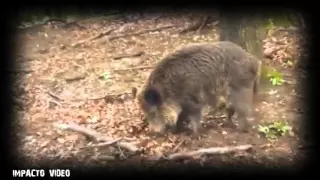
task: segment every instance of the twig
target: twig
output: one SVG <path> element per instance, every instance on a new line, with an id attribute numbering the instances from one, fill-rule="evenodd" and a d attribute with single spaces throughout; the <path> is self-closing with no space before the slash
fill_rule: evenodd
<path id="1" fill-rule="evenodd" d="M 80 41 L 76 43 L 71 45 L 73 47 L 75 47 L 90 41 L 98 39 L 104 36 L 109 35 L 113 30 L 114 32 L 115 28 L 112 28 L 107 30 L 103 32 L 102 32 L 97 35 L 87 39 L 83 40 Z"/>
<path id="2" fill-rule="evenodd" d="M 105 142 L 92 145 L 83 147 L 86 148 L 88 148 L 91 147 L 89 148 L 94 147 L 103 147 L 112 145 L 122 140 L 122 138 L 119 138 Z"/>
<path id="3" fill-rule="evenodd" d="M 123 95 L 129 95 L 132 93 L 118 93 L 120 94 L 115 94 L 105 95 L 100 97 L 90 98 L 84 99 L 87 100 L 93 100 L 106 99 L 117 98 Z"/>
<path id="4" fill-rule="evenodd" d="M 218 20 L 214 22 L 210 25 L 212 26 L 215 26 L 219 24 L 220 21 Z"/>
<path id="5" fill-rule="evenodd" d="M 111 138 L 104 136 L 97 132 L 91 129 L 80 126 L 74 123 L 69 123 L 71 124 L 55 124 L 53 125 L 61 129 L 68 130 L 80 133 L 89 138 L 97 142 L 111 142 L 115 140 Z M 121 148 L 122 148 L 135 153 L 140 151 L 140 149 L 138 147 L 131 143 L 118 141 L 117 145 Z M 112 145 L 114 145 L 113 143 Z"/>
<path id="6" fill-rule="evenodd" d="M 185 140 L 181 140 L 179 144 L 172 150 L 172 153 L 176 152 L 176 151 L 184 141 Z"/>
<path id="7" fill-rule="evenodd" d="M 117 71 L 126 71 L 135 70 L 148 69 L 152 69 L 155 67 L 151 66 L 140 66 L 136 67 L 127 68 L 119 69 L 112 70 L 116 72 Z"/>
<path id="8" fill-rule="evenodd" d="M 64 100 L 57 95 L 49 91 L 47 91 L 48 94 L 56 100 L 62 101 Z"/>
<path id="9" fill-rule="evenodd" d="M 170 155 L 165 159 L 173 160 L 191 158 L 196 156 L 209 155 L 220 154 L 224 154 L 231 153 L 237 151 L 244 151 L 248 150 L 252 148 L 252 145 L 241 145 L 239 146 L 221 147 L 217 147 L 201 149 L 193 151 L 180 153 L 175 153 Z"/>
<path id="10" fill-rule="evenodd" d="M 124 158 L 125 160 L 126 157 L 120 147 L 118 145 L 118 148 L 123 159 Z"/>
<path id="11" fill-rule="evenodd" d="M 125 37 L 131 36 L 135 36 L 150 32 L 163 30 L 166 29 L 174 27 L 173 25 L 167 25 L 169 26 L 165 26 L 151 29 L 144 30 L 137 32 L 127 34 L 117 35 L 109 37 L 109 40 L 112 40 Z"/>
<path id="12" fill-rule="evenodd" d="M 48 100 L 47 103 L 48 103 L 48 107 L 50 107 L 50 103 L 52 103 L 60 107 L 62 107 L 62 104 L 59 102 L 55 100 Z"/>
<path id="13" fill-rule="evenodd" d="M 146 52 L 142 51 L 140 51 L 135 53 L 129 54 L 123 54 L 113 57 L 114 60 L 116 60 L 124 58 L 133 57 L 137 57 L 142 55 Z"/>
<path id="14" fill-rule="evenodd" d="M 204 16 L 202 20 L 198 29 L 197 28 L 197 33 L 199 33 L 204 27 L 205 25 L 206 27 L 207 22 L 209 17 L 208 16 Z"/>
<path id="15" fill-rule="evenodd" d="M 67 77 L 64 78 L 66 82 L 70 83 L 70 82 L 74 81 L 78 81 L 86 78 L 86 75 L 84 74 L 78 74 L 73 76 Z"/>

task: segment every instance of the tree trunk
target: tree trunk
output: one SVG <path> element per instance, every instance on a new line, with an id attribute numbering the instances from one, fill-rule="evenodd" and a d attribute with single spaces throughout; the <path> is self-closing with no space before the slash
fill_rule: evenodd
<path id="1" fill-rule="evenodd" d="M 248 15 L 249 14 L 239 14 L 225 13 L 220 15 L 220 41 L 230 41 L 239 45 L 246 50 L 251 54 L 256 56 L 262 63 L 260 74 L 260 83 L 264 83 L 268 81 L 267 75 L 270 70 L 268 66 L 263 59 L 263 40 L 267 34 L 267 30 L 266 32 L 265 27 L 267 19 L 257 13 Z"/>
<path id="2" fill-rule="evenodd" d="M 264 58 L 263 57 L 262 41 L 266 33 L 263 28 L 262 24 L 264 23 L 262 16 L 257 14 L 251 15 L 243 15 L 239 14 L 225 13 L 226 14 L 221 14 L 220 29 L 221 30 L 220 35 L 220 41 L 230 41 L 235 43 L 239 45 L 252 54 L 256 56 L 260 59 Z"/>

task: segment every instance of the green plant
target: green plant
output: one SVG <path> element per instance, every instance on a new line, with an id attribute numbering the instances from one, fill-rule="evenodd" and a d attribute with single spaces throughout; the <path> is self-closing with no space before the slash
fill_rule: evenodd
<path id="1" fill-rule="evenodd" d="M 282 76 L 282 74 L 276 71 L 270 71 L 272 72 L 268 72 L 267 76 L 272 84 L 272 85 L 277 86 L 284 84 L 282 83 L 285 82 Z"/>
<path id="2" fill-rule="evenodd" d="M 260 133 L 264 134 L 265 137 L 269 139 L 275 139 L 279 136 L 283 136 L 290 132 L 292 129 L 292 127 L 285 121 L 278 120 L 271 123 L 263 126 L 259 125 L 258 130 Z"/>
<path id="3" fill-rule="evenodd" d="M 112 76 L 110 72 L 106 72 L 102 74 L 103 79 L 107 81 L 111 81 L 112 77 Z"/>
<path id="4" fill-rule="evenodd" d="M 269 17 L 268 22 L 266 26 L 266 29 L 271 30 L 275 28 L 274 21 L 270 18 Z"/>

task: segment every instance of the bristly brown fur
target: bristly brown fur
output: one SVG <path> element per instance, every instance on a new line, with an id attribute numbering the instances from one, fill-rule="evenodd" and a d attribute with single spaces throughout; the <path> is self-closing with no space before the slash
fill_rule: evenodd
<path id="1" fill-rule="evenodd" d="M 161 60 L 156 67 L 147 80 L 142 90 L 138 93 L 137 98 L 141 108 L 147 116 L 151 131 L 162 132 L 164 131 L 166 123 L 164 119 L 164 108 L 170 104 L 178 115 L 176 122 L 179 129 L 180 121 L 190 120 L 193 127 L 194 132 L 198 132 L 200 127 L 201 113 L 203 106 L 208 104 L 216 108 L 219 97 L 226 97 L 228 113 L 228 122 L 231 122 L 232 115 L 236 112 L 241 120 L 240 128 L 245 131 L 247 128 L 247 118 L 250 114 L 252 97 L 258 90 L 259 77 L 261 62 L 255 57 L 248 53 L 239 46 L 233 43 L 225 41 L 211 43 L 196 43 L 182 48 L 170 54 Z"/>

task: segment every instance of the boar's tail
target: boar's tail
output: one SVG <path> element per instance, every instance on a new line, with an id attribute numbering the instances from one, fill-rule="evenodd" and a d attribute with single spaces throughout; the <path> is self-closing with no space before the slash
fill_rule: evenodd
<path id="1" fill-rule="evenodd" d="M 159 89 L 159 87 L 155 85 L 152 85 L 146 89 L 144 93 L 144 101 L 148 104 L 152 106 L 158 106 L 162 105 L 163 101 L 163 95 L 161 89 L 160 87 Z"/>

